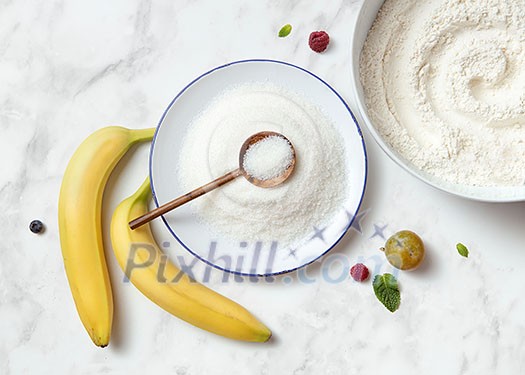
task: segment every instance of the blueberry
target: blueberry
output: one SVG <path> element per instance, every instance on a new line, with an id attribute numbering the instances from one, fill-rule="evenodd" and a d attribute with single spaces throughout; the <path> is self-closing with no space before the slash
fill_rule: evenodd
<path id="1" fill-rule="evenodd" d="M 39 220 L 34 220 L 30 223 L 29 228 L 31 231 L 32 232 L 36 234 L 41 233 L 44 229 L 44 224 Z"/>

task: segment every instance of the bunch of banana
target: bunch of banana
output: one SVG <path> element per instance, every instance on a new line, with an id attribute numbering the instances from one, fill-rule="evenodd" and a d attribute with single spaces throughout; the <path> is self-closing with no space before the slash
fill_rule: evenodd
<path id="1" fill-rule="evenodd" d="M 90 136 L 78 147 L 67 167 L 60 191 L 58 212 L 61 246 L 67 275 L 77 310 L 83 324 L 94 343 L 102 348 L 108 345 L 112 326 L 113 306 L 112 292 L 105 259 L 103 246 L 101 216 L 103 194 L 108 179 L 115 166 L 130 147 L 138 142 L 152 140 L 155 129 L 134 130 L 114 126 L 101 129 Z"/>
<path id="2" fill-rule="evenodd" d="M 108 127 L 93 133 L 78 148 L 69 163 L 64 176 L 60 193 L 58 210 L 60 238 L 66 272 L 77 310 L 83 324 L 94 343 L 101 347 L 107 346 L 110 338 L 113 314 L 113 297 L 103 248 L 101 217 L 103 193 L 108 179 L 115 166 L 130 147 L 138 142 L 151 140 L 155 129 L 133 130 L 120 127 Z M 146 264 L 144 257 L 148 257 L 147 267 L 137 268 L 129 276 L 132 283 L 153 302 L 174 315 L 196 326 L 223 336 L 239 340 L 265 342 L 271 337 L 271 331 L 240 305 L 191 280 L 166 258 L 154 241 L 149 224 L 131 232 L 128 225 L 129 221 L 147 212 L 150 195 L 149 179 L 138 191 L 119 205 L 114 214 L 111 224 L 111 236 L 114 252 L 123 270 L 131 256 L 135 264 Z M 159 281 L 158 274 L 163 274 L 166 280 L 179 279 L 176 283 Z"/>
<path id="3" fill-rule="evenodd" d="M 127 277 L 144 295 L 163 309 L 193 325 L 219 335 L 238 340 L 258 342 L 266 342 L 271 336 L 271 331 L 244 308 L 238 304 L 194 281 L 184 274 L 172 263 L 166 258 L 154 240 L 149 224 L 133 230 L 129 228 L 128 224 L 131 220 L 148 212 L 148 202 L 151 196 L 149 179 L 146 180 L 136 193 L 125 200 L 115 209 L 111 224 L 111 238 L 113 249 L 119 264 L 125 273 L 128 263 L 147 266 L 134 269 Z"/>

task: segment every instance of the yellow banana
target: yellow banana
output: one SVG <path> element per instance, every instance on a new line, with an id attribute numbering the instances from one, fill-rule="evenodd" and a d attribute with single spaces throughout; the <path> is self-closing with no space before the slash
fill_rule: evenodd
<path id="1" fill-rule="evenodd" d="M 142 215 L 148 211 L 148 202 L 151 196 L 149 180 L 148 178 L 137 192 L 122 202 L 115 210 L 111 224 L 111 238 L 113 249 L 119 264 L 133 284 L 147 297 L 163 309 L 185 321 L 205 330 L 230 338 L 244 341 L 265 342 L 271 337 L 271 331 L 244 308 L 238 304 L 194 281 L 180 271 L 174 264 L 170 262 L 155 242 L 148 224 L 132 231 L 128 225 L 131 220 Z M 126 270 L 128 263 L 136 265 L 143 265 L 143 267 L 136 267 L 130 272 Z"/>
<path id="2" fill-rule="evenodd" d="M 101 129 L 89 136 L 78 148 L 69 162 L 63 178 L 60 194 L 58 212 L 60 239 L 66 273 L 78 313 L 85 328 L 96 346 L 104 347 L 108 345 L 112 326 L 113 304 L 111 287 L 104 254 L 101 219 L 102 201 L 105 185 L 115 165 L 132 145 L 138 142 L 149 140 L 153 137 L 154 129 L 133 130 L 114 126 Z"/>

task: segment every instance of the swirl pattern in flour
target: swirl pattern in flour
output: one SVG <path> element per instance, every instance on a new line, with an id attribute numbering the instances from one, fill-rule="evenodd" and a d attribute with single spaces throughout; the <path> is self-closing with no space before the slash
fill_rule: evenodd
<path id="1" fill-rule="evenodd" d="M 369 115 L 379 132 L 395 151 L 418 168 L 440 179 L 453 183 L 477 186 L 517 186 L 525 184 L 525 0 L 386 0 L 369 33 L 361 55 L 360 69 Z"/>

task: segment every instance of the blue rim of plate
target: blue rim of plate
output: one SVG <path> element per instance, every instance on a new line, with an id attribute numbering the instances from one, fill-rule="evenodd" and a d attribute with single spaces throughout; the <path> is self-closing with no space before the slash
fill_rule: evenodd
<path id="1" fill-rule="evenodd" d="M 341 240 L 352 226 L 361 207 L 366 189 L 368 174 L 368 159 L 366 147 L 362 132 L 357 120 L 352 111 L 338 92 L 324 80 L 310 71 L 296 65 L 283 61 L 268 59 L 246 59 L 232 62 L 216 67 L 204 73 L 193 80 L 188 84 L 175 96 L 166 109 L 160 119 L 154 134 L 150 149 L 149 160 L 149 175 L 153 199 L 156 207 L 160 206 L 156 196 L 152 171 L 152 165 L 153 153 L 159 130 L 168 112 L 180 96 L 184 94 L 187 89 L 201 79 L 216 71 L 233 65 L 247 63 L 257 62 L 272 63 L 284 65 L 298 69 L 306 73 L 315 78 L 329 88 L 339 99 L 343 104 L 349 113 L 360 136 L 363 149 L 365 165 L 365 171 L 363 187 L 359 203 L 353 216 L 339 238 L 325 251 L 317 257 L 306 262 L 297 267 L 287 270 L 263 274 L 253 274 L 226 269 L 212 263 L 198 255 L 183 242 L 176 234 L 169 224 L 164 215 L 161 217 L 166 227 L 179 243 L 184 248 L 195 257 L 212 267 L 225 272 L 241 276 L 254 277 L 263 277 L 276 276 L 292 272 L 307 266 L 317 261 L 333 249 Z"/>

